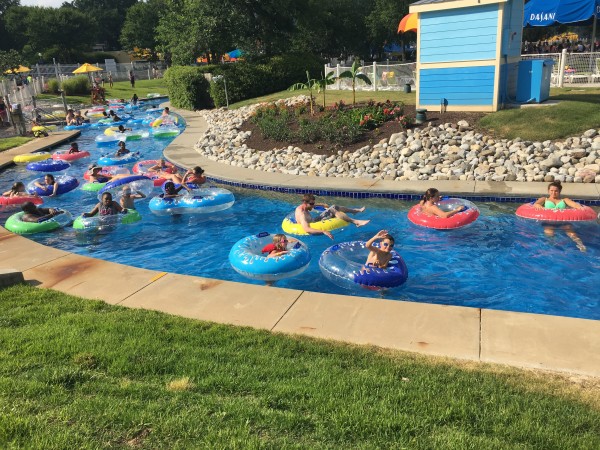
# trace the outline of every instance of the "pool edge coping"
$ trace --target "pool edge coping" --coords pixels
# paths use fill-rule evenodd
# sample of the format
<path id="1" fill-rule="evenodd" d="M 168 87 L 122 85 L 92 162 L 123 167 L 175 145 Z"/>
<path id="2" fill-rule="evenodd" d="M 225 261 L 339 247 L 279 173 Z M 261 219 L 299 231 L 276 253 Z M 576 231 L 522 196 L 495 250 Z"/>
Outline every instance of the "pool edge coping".
<path id="1" fill-rule="evenodd" d="M 26 280 L 43 288 L 53 288 L 65 293 L 129 307 L 150 309 L 196 319 L 256 328 L 295 335 L 303 335 L 363 345 L 371 345 L 404 351 L 491 363 L 595 376 L 600 376 L 600 357 L 596 351 L 600 343 L 600 321 L 556 316 L 404 301 L 395 301 L 263 286 L 148 270 L 75 254 L 42 245 L 23 237 L 15 235 L 0 227 L 0 254 L 8 252 L 10 257 L 3 259 L 5 267 L 23 271 Z M 192 133 L 182 133 L 165 150 L 173 145 L 185 147 Z M 111 284 L 110 294 L 104 291 L 106 276 L 113 280 L 120 276 L 125 282 Z M 201 117 L 176 111 L 187 120 Z"/>

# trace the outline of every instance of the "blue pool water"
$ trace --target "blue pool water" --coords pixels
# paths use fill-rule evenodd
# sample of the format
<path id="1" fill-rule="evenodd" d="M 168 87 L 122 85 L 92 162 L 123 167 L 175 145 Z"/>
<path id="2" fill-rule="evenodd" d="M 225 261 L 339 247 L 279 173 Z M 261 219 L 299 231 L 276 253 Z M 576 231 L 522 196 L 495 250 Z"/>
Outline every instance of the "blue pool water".
<path id="1" fill-rule="evenodd" d="M 479 220 L 465 229 L 443 232 L 420 228 L 410 223 L 406 214 L 412 203 L 382 199 L 357 200 L 324 197 L 325 202 L 354 206 L 366 205 L 367 209 L 360 217 L 372 220 L 367 226 L 358 229 L 352 225 L 335 233 L 335 241 L 366 240 L 381 229 L 387 229 L 396 239 L 396 249 L 404 258 L 409 270 L 409 279 L 403 286 L 382 293 L 361 289 L 346 291 L 331 283 L 321 275 L 318 264 L 320 254 L 334 242 L 323 236 L 302 237 L 313 255 L 308 270 L 297 277 L 276 282 L 277 286 L 314 291 L 430 303 L 458 305 L 596 319 L 600 319 L 600 228 L 597 223 L 573 225 L 587 247 L 587 253 L 581 253 L 560 228 L 553 238 L 546 237 L 540 224 L 517 218 L 514 214 L 518 204 L 506 203 L 476 203 L 482 212 Z M 148 210 L 148 200 L 136 202 L 144 220 L 136 225 L 124 225 L 105 235 L 78 234 L 72 228 L 30 236 L 37 242 L 72 252 L 143 268 L 257 284 L 263 283 L 243 278 L 230 267 L 228 260 L 229 249 L 242 237 L 264 231 L 281 233 L 281 220 L 299 203 L 300 195 L 295 195 L 238 189 L 226 187 L 234 193 L 237 202 L 228 210 L 208 217 L 200 216 L 157 217 Z M 97 202 L 96 196 L 78 189 L 58 198 L 46 198 L 44 207 L 61 206 L 75 215 L 91 210 Z M 95 147 L 94 138 L 102 130 L 82 130 L 79 147 L 92 153 L 92 157 L 74 162 L 68 173 L 81 179 L 88 164 L 109 150 Z M 156 159 L 171 140 L 154 140 L 150 138 L 126 143 L 132 151 L 140 151 L 143 159 Z M 0 173 L 0 188 L 6 191 L 15 180 L 29 181 L 42 175 L 17 166 Z M 10 213 L 0 211 L 0 219 L 3 224 Z"/>

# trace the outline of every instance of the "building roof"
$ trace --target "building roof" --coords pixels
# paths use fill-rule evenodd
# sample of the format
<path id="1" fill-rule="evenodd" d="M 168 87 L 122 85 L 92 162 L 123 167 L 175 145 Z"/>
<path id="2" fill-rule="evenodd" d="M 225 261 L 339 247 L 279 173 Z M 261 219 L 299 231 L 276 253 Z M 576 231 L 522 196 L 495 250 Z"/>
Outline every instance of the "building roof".
<path id="1" fill-rule="evenodd" d="M 412 3 L 411 4 L 411 5 L 415 5 L 432 4 L 450 2 L 455 1 L 457 0 L 419 0 L 419 1 Z"/>

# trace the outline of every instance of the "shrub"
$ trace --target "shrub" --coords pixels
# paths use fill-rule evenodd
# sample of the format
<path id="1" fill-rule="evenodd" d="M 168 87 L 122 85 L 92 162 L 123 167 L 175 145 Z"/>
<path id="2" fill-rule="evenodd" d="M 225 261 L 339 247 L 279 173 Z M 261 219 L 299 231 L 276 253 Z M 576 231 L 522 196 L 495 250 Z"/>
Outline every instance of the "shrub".
<path id="1" fill-rule="evenodd" d="M 171 104 L 176 107 L 191 110 L 210 108 L 212 104 L 209 94 L 209 83 L 204 74 L 204 68 L 198 67 L 193 67 L 173 66 L 165 72 L 165 80 L 169 94 Z"/>
<path id="2" fill-rule="evenodd" d="M 66 95 L 87 95 L 91 93 L 91 87 L 89 79 L 87 75 L 82 75 L 63 80 L 62 87 Z"/>
<path id="3" fill-rule="evenodd" d="M 54 94 L 59 94 L 60 84 L 58 80 L 54 78 L 52 78 L 47 81 L 47 88 L 48 92 Z"/>

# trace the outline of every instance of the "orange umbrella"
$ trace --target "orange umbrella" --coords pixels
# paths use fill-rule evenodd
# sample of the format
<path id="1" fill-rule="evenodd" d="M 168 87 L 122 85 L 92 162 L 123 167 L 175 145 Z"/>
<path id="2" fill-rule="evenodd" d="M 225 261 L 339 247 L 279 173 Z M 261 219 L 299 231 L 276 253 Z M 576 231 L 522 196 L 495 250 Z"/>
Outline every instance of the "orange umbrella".
<path id="1" fill-rule="evenodd" d="M 417 31 L 417 21 L 418 15 L 415 13 L 410 13 L 403 17 L 399 24 L 397 33 L 403 33 L 409 31 Z"/>

